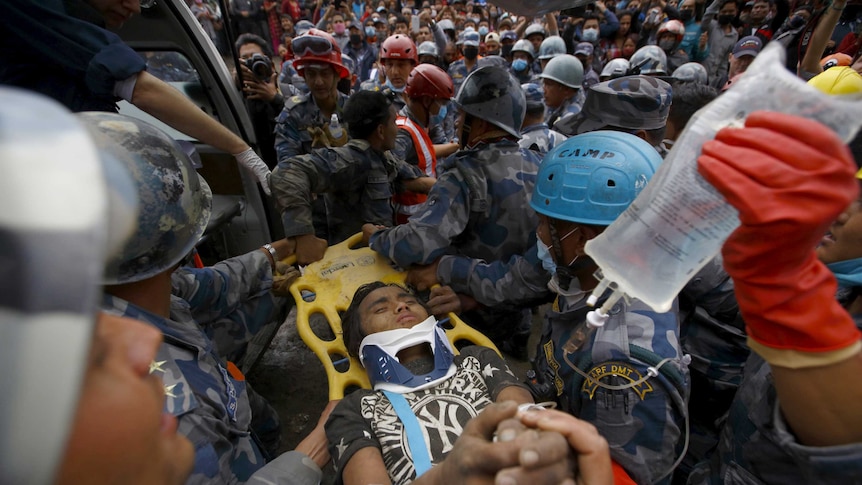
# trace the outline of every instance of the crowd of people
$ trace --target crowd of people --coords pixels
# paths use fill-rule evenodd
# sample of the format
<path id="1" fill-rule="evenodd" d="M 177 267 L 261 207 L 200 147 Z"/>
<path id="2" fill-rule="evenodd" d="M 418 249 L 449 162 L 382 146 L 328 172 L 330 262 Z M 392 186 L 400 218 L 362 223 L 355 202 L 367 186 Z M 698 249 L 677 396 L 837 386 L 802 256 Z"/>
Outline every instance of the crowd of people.
<path id="1" fill-rule="evenodd" d="M 533 17 L 474 2 L 325 2 L 232 0 L 226 16 L 211 0 L 194 0 L 187 5 L 215 44 L 230 30 L 240 69 L 235 75 L 260 144 L 258 152 L 147 70 L 147 62 L 112 33 L 147 3 L 137 0 L 11 0 L 0 36 L 0 148 L 11 145 L 39 119 L 90 141 L 96 161 L 71 156 L 63 179 L 50 179 L 45 205 L 31 202 L 32 159 L 13 149 L 3 151 L 1 185 L 8 197 L 0 224 L 4 345 L 28 349 L 36 335 L 75 358 L 61 387 L 62 369 L 35 366 L 20 373 L 28 380 L 42 378 L 66 394 L 44 410 L 4 397 L 1 445 L 0 482 L 25 482 L 38 456 L 44 483 L 317 483 L 331 461 L 337 483 L 602 483 L 835 483 L 862 482 L 862 416 L 855 410 L 862 391 L 855 378 L 862 369 L 862 229 L 858 196 L 862 162 L 860 135 L 848 142 L 817 121 L 780 113 L 752 112 L 740 126 L 725 127 L 699 149 L 698 171 L 739 213 L 740 226 L 663 313 L 634 298 L 607 302 L 607 314 L 591 312 L 598 267 L 584 248 L 622 215 L 649 182 L 695 112 L 730 90 L 770 43 L 786 51 L 786 67 L 809 86 L 809 97 L 846 96 L 850 104 L 862 93 L 861 8 L 846 1 L 714 0 L 597 2 Z M 300 266 L 324 259 L 328 248 L 358 233 L 369 247 L 407 271 L 407 287 L 375 283 L 359 288 L 341 319 L 346 351 L 362 362 L 373 386 L 326 406 L 315 429 L 291 452 L 281 449 L 278 415 L 235 366 L 256 336 L 282 324 L 290 301 L 286 289 L 300 274 L 281 261 L 293 254 Z M 185 151 L 165 133 L 145 122 L 115 113 L 119 98 L 227 154 L 257 179 L 279 215 L 282 238 L 207 268 L 186 265 L 209 219 L 212 193 Z M 488 336 L 507 357 L 482 347 L 452 348 L 438 319 L 450 311 Z M 48 269 L 69 280 L 80 298 L 63 297 L 63 284 L 40 286 L 22 275 Z M 43 237 L 57 230 L 74 254 L 74 261 L 56 261 Z M 19 430 L 41 412 L 58 425 L 32 438 Z M 533 353 L 532 370 L 522 382 L 509 370 L 506 358 L 525 359 Z M 537 308 L 543 321 L 536 349 L 527 349 Z M 50 312 L 63 312 L 54 335 L 43 331 Z M 75 198 L 80 221 L 61 208 L 63 197 Z M 64 109 L 6 85 L 38 93 L 63 103 Z M 82 211 L 102 211 L 102 220 L 85 219 Z M 143 448 L 119 454 L 125 442 Z"/>

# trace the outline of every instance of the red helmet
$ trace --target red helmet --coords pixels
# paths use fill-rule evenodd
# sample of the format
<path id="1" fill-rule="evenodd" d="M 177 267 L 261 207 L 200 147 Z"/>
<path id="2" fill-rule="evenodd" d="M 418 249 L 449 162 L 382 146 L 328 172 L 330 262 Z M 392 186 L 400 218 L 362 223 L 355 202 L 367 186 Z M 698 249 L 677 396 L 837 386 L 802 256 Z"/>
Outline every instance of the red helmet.
<path id="1" fill-rule="evenodd" d="M 656 38 L 660 38 L 664 32 L 668 32 L 676 35 L 677 42 L 681 42 L 684 36 L 685 32 L 685 26 L 681 21 L 677 20 L 669 20 L 661 25 L 658 31 Z"/>
<path id="2" fill-rule="evenodd" d="M 418 57 L 416 45 L 408 36 L 397 34 L 387 38 L 381 45 L 381 50 L 380 57 L 382 60 L 389 59 L 406 59 L 412 61 L 414 65 L 418 63 Z"/>
<path id="3" fill-rule="evenodd" d="M 419 64 L 411 71 L 407 80 L 405 92 L 409 98 L 417 98 L 425 96 L 437 99 L 451 99 L 454 95 L 454 87 L 451 77 L 441 68 L 431 64 Z"/>
<path id="4" fill-rule="evenodd" d="M 304 76 L 304 70 L 307 65 L 316 64 L 326 64 L 331 66 L 338 74 L 340 78 L 345 78 L 351 76 L 348 70 L 342 63 L 341 51 L 331 35 L 318 29 L 310 29 L 307 33 L 293 39 L 291 43 L 291 50 L 294 56 L 293 66 L 299 74 Z"/>

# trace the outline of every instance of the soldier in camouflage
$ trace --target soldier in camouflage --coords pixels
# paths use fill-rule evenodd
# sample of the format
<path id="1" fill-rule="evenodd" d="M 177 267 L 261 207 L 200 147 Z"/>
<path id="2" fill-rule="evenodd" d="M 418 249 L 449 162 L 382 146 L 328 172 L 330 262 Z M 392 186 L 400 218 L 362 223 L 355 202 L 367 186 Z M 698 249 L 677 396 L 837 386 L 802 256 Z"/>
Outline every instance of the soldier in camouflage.
<path id="1" fill-rule="evenodd" d="M 204 181 L 198 177 L 188 157 L 166 134 L 141 121 L 111 113 L 89 113 L 80 116 L 102 149 L 112 155 L 119 170 L 129 170 L 134 187 L 116 188 L 125 197 L 137 195 L 140 201 L 136 231 L 106 264 L 102 306 L 107 312 L 139 320 L 158 328 L 165 337 L 148 371 L 162 380 L 167 398 L 164 410 L 177 418 L 179 432 L 189 438 L 195 450 L 195 466 L 188 483 L 242 483 L 265 465 L 267 458 L 277 451 L 280 438 L 278 417 L 272 408 L 249 388 L 237 366 L 225 360 L 225 355 L 241 356 L 249 340 L 259 333 L 277 327 L 284 319 L 288 300 L 272 293 L 276 261 L 291 254 L 291 242 L 284 240 L 209 268 L 174 271 L 194 246 L 207 225 L 210 213 L 210 190 Z"/>
<path id="2" fill-rule="evenodd" d="M 544 123 L 545 109 L 544 99 L 541 87 L 533 82 L 520 85 L 526 96 L 526 113 L 521 132 L 520 146 L 534 151 L 543 156 L 557 145 L 565 140 L 566 136 L 556 131 L 549 129 L 548 125 Z"/>
<path id="3" fill-rule="evenodd" d="M 584 92 L 583 88 L 584 76 L 584 70 L 580 60 L 575 56 L 566 54 L 556 56 L 549 61 L 544 70 L 539 76 L 542 80 L 545 103 L 549 109 L 546 115 L 545 121 L 549 127 L 567 136 L 572 134 L 560 128 L 573 119 L 580 111 L 584 103 Z"/>
<path id="4" fill-rule="evenodd" d="M 340 51 L 327 33 L 313 29 L 291 42 L 295 57 L 291 65 L 305 81 L 309 89 L 309 95 L 296 95 L 286 99 L 284 108 L 277 118 L 275 147 L 279 164 L 294 156 L 310 153 L 313 148 L 328 146 L 339 146 L 346 143 L 346 136 L 335 140 L 329 131 L 329 124 L 333 114 L 339 115 L 348 97 L 337 90 L 339 80 L 350 76 L 348 69 L 342 64 Z"/>
<path id="5" fill-rule="evenodd" d="M 581 112 L 577 116 L 555 124 L 554 128 L 562 133 L 570 136 L 603 129 L 610 129 L 632 133 L 653 145 L 660 154 L 665 155 L 662 145 L 668 114 L 672 99 L 672 88 L 667 82 L 650 76 L 639 75 L 619 78 L 597 84 L 591 87 Z"/>
<path id="6" fill-rule="evenodd" d="M 378 228 L 366 226 L 363 231 L 370 237 L 370 247 L 405 268 L 428 264 L 412 270 L 423 274 L 428 286 L 435 282 L 454 286 L 466 281 L 468 275 L 456 273 L 453 258 L 491 261 L 506 260 L 512 256 L 524 254 L 535 242 L 535 213 L 527 206 L 540 160 L 535 153 L 520 148 L 516 141 L 524 117 L 525 101 L 520 86 L 502 67 L 487 66 L 476 70 L 464 83 L 456 98 L 461 111 L 462 125 L 461 138 L 462 150 L 449 158 L 423 209 L 403 225 L 375 232 Z M 530 312 L 521 306 L 503 303 L 495 306 L 479 306 L 461 317 L 500 343 L 510 339 L 514 333 L 529 332 Z M 493 291 L 494 282 L 490 282 L 486 291 Z M 476 300 L 482 300 L 482 294 L 473 294 Z"/>
<path id="7" fill-rule="evenodd" d="M 414 192 L 427 193 L 435 179 L 425 176 L 418 168 L 394 157 L 387 151 L 394 147 L 397 134 L 396 113 L 391 98 L 380 92 L 370 91 L 359 91 L 352 96 L 345 107 L 344 114 L 352 140 L 342 147 L 318 149 L 307 155 L 291 158 L 279 164 L 271 178 L 271 186 L 282 216 L 286 236 L 295 238 L 297 259 L 301 265 L 322 259 L 327 245 L 336 244 L 361 231 L 363 223 L 390 226 L 394 224 L 394 212 L 391 199 L 395 193 L 407 189 Z M 327 241 L 315 236 L 315 221 L 312 221 L 311 202 L 315 194 L 322 194 L 325 207 L 325 231 L 329 236 Z M 396 181 L 404 186 L 396 189 Z"/>
<path id="8" fill-rule="evenodd" d="M 480 37 L 479 33 L 475 31 L 465 31 L 461 43 L 461 49 L 464 57 L 452 63 L 448 68 L 448 72 L 453 81 L 455 88 L 456 94 L 466 78 L 479 67 L 477 60 L 478 60 Z"/>
<path id="9" fill-rule="evenodd" d="M 558 402 L 562 409 L 593 424 L 609 442 L 612 459 L 621 465 L 636 483 L 668 483 L 686 439 L 687 402 L 689 386 L 688 372 L 679 347 L 679 320 L 676 303 L 668 313 L 657 313 L 638 300 L 618 302 L 599 323 L 589 315 L 585 296 L 598 284 L 593 275 L 598 267 L 584 252 L 585 243 L 600 234 L 634 199 L 661 163 L 661 158 L 649 144 L 629 134 L 610 131 L 600 131 L 570 138 L 547 154 L 539 171 L 531 205 L 539 215 L 538 252 L 545 268 L 554 275 L 548 286 L 558 295 L 553 305 L 546 313 L 536 358 L 533 385 L 537 400 L 550 399 Z"/>

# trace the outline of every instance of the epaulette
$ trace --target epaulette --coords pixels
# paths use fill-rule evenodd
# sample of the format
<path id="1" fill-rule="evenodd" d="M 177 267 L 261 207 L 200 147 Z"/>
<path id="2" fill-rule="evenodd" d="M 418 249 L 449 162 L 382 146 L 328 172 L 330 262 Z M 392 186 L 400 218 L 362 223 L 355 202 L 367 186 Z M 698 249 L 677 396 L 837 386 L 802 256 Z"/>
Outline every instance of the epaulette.
<path id="1" fill-rule="evenodd" d="M 290 109 L 296 106 L 304 103 L 308 100 L 308 96 L 306 95 L 297 94 L 297 95 L 292 96 L 285 100 L 285 109 Z"/>

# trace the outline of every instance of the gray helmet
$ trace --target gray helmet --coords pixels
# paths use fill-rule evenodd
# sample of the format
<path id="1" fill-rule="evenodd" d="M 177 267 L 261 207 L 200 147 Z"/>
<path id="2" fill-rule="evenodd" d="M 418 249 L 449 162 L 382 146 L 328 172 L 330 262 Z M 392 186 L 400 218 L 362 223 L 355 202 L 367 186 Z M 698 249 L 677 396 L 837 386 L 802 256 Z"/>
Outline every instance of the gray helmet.
<path id="1" fill-rule="evenodd" d="M 705 68 L 700 64 L 696 62 L 688 62 L 678 67 L 673 73 L 672 78 L 681 81 L 692 82 L 705 85 L 708 83 L 708 74 Z"/>
<path id="2" fill-rule="evenodd" d="M 557 55 L 566 53 L 566 48 L 565 41 L 560 36 L 551 36 L 546 38 L 545 38 L 540 46 L 538 57 L 541 60 L 554 58 Z"/>
<path id="3" fill-rule="evenodd" d="M 557 56 L 550 60 L 539 77 L 552 80 L 564 85 L 573 89 L 579 89 L 582 87 L 584 78 L 584 69 L 580 60 L 575 56 L 568 54 L 563 54 Z"/>
<path id="4" fill-rule="evenodd" d="M 449 19 L 441 19 L 437 24 L 440 29 L 444 31 L 449 30 L 456 30 L 453 22 Z"/>
<path id="5" fill-rule="evenodd" d="M 466 113 L 489 122 L 520 138 L 520 130 L 525 116 L 526 106 L 525 96 L 518 82 L 510 75 L 506 69 L 496 66 L 486 66 L 476 70 L 465 79 L 455 98 L 455 103 Z"/>
<path id="6" fill-rule="evenodd" d="M 531 59 L 535 59 L 535 52 L 532 43 L 525 39 L 521 39 L 516 42 L 513 46 L 511 53 L 513 54 L 516 52 L 523 52 L 529 55 Z"/>
<path id="7" fill-rule="evenodd" d="M 542 89 L 537 83 L 525 83 L 521 85 L 521 87 L 525 94 L 527 109 L 537 109 L 545 106 L 544 101 L 544 97 Z"/>
<path id="8" fill-rule="evenodd" d="M 195 246 L 207 225 L 211 208 L 211 192 L 205 181 L 198 176 L 189 158 L 173 139 L 152 125 L 137 119 L 113 113 L 79 113 L 79 118 L 89 130 L 101 152 L 110 154 L 131 173 L 135 191 L 141 201 L 135 232 L 120 251 L 107 261 L 103 282 L 107 284 L 120 284 L 144 280 L 171 268 L 183 259 Z"/>
<path id="9" fill-rule="evenodd" d="M 540 34 L 543 38 L 547 37 L 547 33 L 545 29 L 541 24 L 533 23 L 527 27 L 524 34 L 524 38 L 526 39 L 530 36 L 534 34 Z"/>
<path id="10" fill-rule="evenodd" d="M 630 68 L 630 62 L 626 59 L 621 57 L 619 58 L 615 58 L 609 61 L 604 67 L 600 75 L 600 79 L 603 81 L 625 76 Z"/>
<path id="11" fill-rule="evenodd" d="M 667 57 L 664 51 L 658 45 L 647 45 L 637 50 L 630 58 L 630 74 L 655 75 L 667 75 Z"/>
<path id="12" fill-rule="evenodd" d="M 439 57 L 439 53 L 438 48 L 435 42 L 429 41 L 425 41 L 420 44 L 418 48 L 418 56 L 426 55 L 430 55 L 435 57 Z"/>

